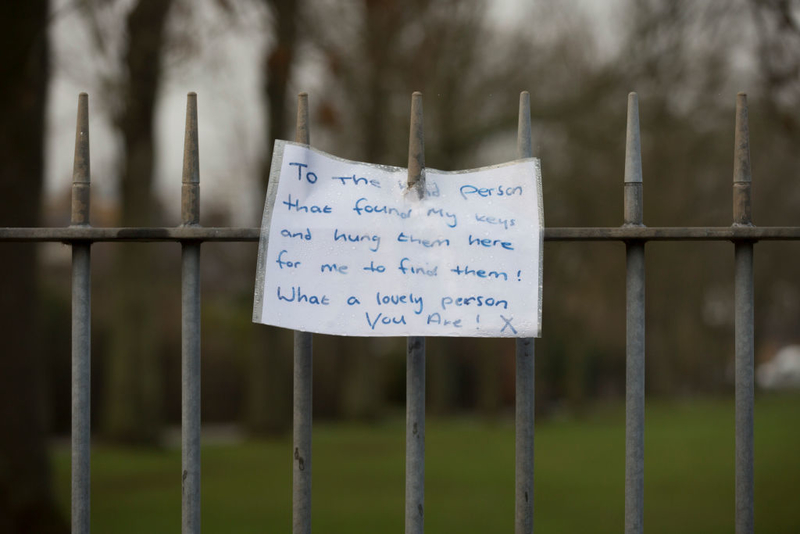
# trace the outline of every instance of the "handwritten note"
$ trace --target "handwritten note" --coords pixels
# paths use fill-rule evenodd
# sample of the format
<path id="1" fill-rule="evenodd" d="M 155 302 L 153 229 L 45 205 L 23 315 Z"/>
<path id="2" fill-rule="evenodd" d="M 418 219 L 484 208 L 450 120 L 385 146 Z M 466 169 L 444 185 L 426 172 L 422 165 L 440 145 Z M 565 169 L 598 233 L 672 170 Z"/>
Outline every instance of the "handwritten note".
<path id="1" fill-rule="evenodd" d="M 464 172 L 443 172 L 426 168 L 426 193 L 423 199 L 406 192 L 407 169 L 347 161 L 298 144 L 276 141 L 260 242 L 253 321 L 308 332 L 355 336 L 396 336 L 539 337 L 541 329 L 541 280 L 543 217 L 539 161 L 533 158 Z"/>

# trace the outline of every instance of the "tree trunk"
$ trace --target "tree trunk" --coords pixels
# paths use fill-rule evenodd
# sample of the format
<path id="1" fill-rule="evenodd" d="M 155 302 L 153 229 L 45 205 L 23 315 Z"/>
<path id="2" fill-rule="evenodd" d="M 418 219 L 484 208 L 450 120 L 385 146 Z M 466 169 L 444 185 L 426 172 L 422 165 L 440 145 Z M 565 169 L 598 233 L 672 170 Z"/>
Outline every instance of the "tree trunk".
<path id="1" fill-rule="evenodd" d="M 159 437 L 162 407 L 161 368 L 159 357 L 158 305 L 159 289 L 153 267 L 156 257 L 148 245 L 134 244 L 117 244 L 116 268 L 117 280 L 113 317 L 111 349 L 109 355 L 104 422 L 104 434 L 113 440 L 131 443 L 155 444 Z M 121 209 L 120 226 L 150 226 L 157 222 L 157 205 L 153 193 L 154 133 L 154 110 L 162 73 L 161 61 L 164 45 L 164 27 L 172 0 L 139 0 L 127 18 L 128 44 L 125 61 L 128 73 L 118 125 L 122 133 L 125 153 L 122 168 L 120 195 Z"/>
<path id="2" fill-rule="evenodd" d="M 0 360 L 0 532 L 15 534 L 32 533 L 67 533 L 68 527 L 57 506 L 52 491 L 51 472 L 47 456 L 47 432 L 44 408 L 43 360 L 38 341 L 43 335 L 37 309 L 37 247 L 32 244 L 1 244 L 0 266 L 0 324 L 3 330 Z M 39 226 L 41 219 L 44 133 L 49 57 L 47 33 L 48 2 L 43 0 L 0 4 L 0 37 L 5 41 L 0 48 L 0 198 L 0 226 Z"/>
<path id="3" fill-rule="evenodd" d="M 282 337 L 275 328 L 260 327 L 251 356 L 251 371 L 248 382 L 247 407 L 245 411 L 246 426 L 252 434 L 265 435 L 284 433 L 291 428 L 291 404 L 292 348 L 279 342 Z M 273 29 L 277 41 L 266 55 L 264 65 L 265 80 L 263 88 L 267 109 L 264 118 L 268 131 L 266 156 L 262 162 L 261 174 L 262 188 L 266 191 L 270 170 L 272 149 L 275 139 L 285 139 L 289 128 L 288 119 L 292 114 L 288 113 L 287 90 L 294 58 L 299 2 L 294 0 L 265 0 L 274 20 Z"/>

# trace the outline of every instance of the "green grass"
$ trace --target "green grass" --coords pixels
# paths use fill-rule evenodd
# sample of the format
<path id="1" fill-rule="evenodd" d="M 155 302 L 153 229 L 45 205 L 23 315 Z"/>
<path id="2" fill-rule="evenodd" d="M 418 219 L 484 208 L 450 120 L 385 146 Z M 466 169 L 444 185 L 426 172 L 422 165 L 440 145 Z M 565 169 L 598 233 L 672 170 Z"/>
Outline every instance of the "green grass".
<path id="1" fill-rule="evenodd" d="M 733 533 L 734 471 L 733 400 L 706 400 L 647 402 L 644 527 L 648 533 Z M 624 508 L 624 408 L 617 406 L 604 408 L 583 419 L 545 422 L 536 428 L 536 531 L 542 533 L 580 532 L 615 533 L 622 531 Z M 432 533 L 513 532 L 514 502 L 514 431 L 509 421 L 489 424 L 470 419 L 428 419 L 426 460 L 426 530 Z M 313 528 L 319 533 L 401 532 L 403 527 L 404 471 L 404 421 L 397 419 L 375 426 L 320 424 L 314 430 L 314 466 Z M 203 448 L 202 483 L 202 519 L 204 533 L 291 532 L 291 444 L 287 439 L 231 445 L 208 445 Z M 180 450 L 147 452 L 96 445 L 92 457 L 92 530 L 104 533 L 179 532 L 180 526 Z M 800 532 L 800 396 L 761 396 L 756 405 L 756 529 L 774 534 Z M 60 496 L 67 511 L 69 498 L 69 453 L 63 450 L 56 452 L 56 472 Z"/>

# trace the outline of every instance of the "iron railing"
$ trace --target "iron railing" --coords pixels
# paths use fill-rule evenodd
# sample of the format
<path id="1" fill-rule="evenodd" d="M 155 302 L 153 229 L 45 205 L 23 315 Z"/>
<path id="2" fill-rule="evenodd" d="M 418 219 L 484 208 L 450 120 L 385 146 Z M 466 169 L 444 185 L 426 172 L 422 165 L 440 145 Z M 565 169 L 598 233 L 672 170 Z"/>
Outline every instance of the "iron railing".
<path id="1" fill-rule="evenodd" d="M 545 241 L 620 241 L 626 243 L 627 273 L 625 533 L 643 533 L 645 354 L 645 244 L 649 241 L 732 241 L 735 248 L 735 522 L 737 534 L 753 533 L 753 469 L 754 339 L 753 244 L 760 240 L 800 240 L 800 227 L 754 227 L 751 220 L 751 179 L 746 95 L 737 94 L 733 189 L 733 224 L 729 227 L 647 227 L 643 225 L 641 161 L 637 95 L 629 94 L 624 185 L 624 225 L 620 227 L 545 228 Z M 181 201 L 182 224 L 178 227 L 146 228 L 94 228 L 89 225 L 90 185 L 88 99 L 86 93 L 79 96 L 73 181 L 71 226 L 64 228 L 0 228 L 0 242 L 62 242 L 72 246 L 72 533 L 89 533 L 90 505 L 90 390 L 91 244 L 98 242 L 180 242 L 182 250 L 182 533 L 200 533 L 200 250 L 203 242 L 254 242 L 259 240 L 260 228 L 207 228 L 200 226 L 198 130 L 196 94 L 188 94 Z M 294 341 L 293 533 L 311 533 L 312 427 L 312 335 L 296 331 Z M 424 518 L 425 339 L 410 336 L 407 348 L 406 494 L 405 531 L 409 534 L 422 534 Z M 533 533 L 534 509 L 534 339 L 517 339 L 516 360 L 516 445 L 515 533 Z M 409 181 L 415 183 L 424 165 L 423 152 L 421 94 L 412 96 Z M 518 156 L 523 158 L 532 156 L 529 94 L 525 91 L 520 98 L 518 133 Z M 296 142 L 310 144 L 307 94 L 299 94 Z"/>

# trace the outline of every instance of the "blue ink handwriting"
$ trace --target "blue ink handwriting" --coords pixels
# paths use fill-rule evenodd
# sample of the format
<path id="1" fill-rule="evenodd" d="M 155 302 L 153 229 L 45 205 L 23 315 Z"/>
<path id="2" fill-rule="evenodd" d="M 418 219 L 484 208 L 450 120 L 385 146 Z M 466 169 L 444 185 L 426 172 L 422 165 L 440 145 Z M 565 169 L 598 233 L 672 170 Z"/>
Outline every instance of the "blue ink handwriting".
<path id="1" fill-rule="evenodd" d="M 303 293 L 300 286 L 292 286 L 291 291 L 291 297 L 281 294 L 281 287 L 277 286 L 277 299 L 288 302 L 295 302 L 300 303 L 305 302 L 314 305 L 329 305 L 330 301 L 326 295 L 319 296 L 315 295 L 308 295 Z"/>
<path id="2" fill-rule="evenodd" d="M 411 261 L 409 258 L 405 257 L 401 259 L 398 269 L 404 274 L 410 273 L 413 274 L 420 274 L 428 276 L 438 276 L 438 265 L 432 268 L 427 265 L 423 266 L 418 266 L 406 265 L 406 263 Z"/>
<path id="3" fill-rule="evenodd" d="M 301 231 L 295 232 L 285 229 L 281 230 L 281 236 L 285 237 L 294 238 L 299 238 L 302 240 L 312 240 L 312 235 L 309 228 L 306 228 L 305 232 Z"/>
<path id="4" fill-rule="evenodd" d="M 427 212 L 427 216 L 438 215 L 439 217 L 449 219 L 446 223 L 451 229 L 457 226 L 457 215 L 454 213 L 447 212 L 440 208 L 429 208 Z"/>
<path id="5" fill-rule="evenodd" d="M 298 170 L 298 180 L 302 181 L 303 177 L 302 173 L 304 168 L 309 166 L 306 164 L 296 162 L 292 162 L 288 164 L 291 166 L 297 166 Z M 306 172 L 305 178 L 308 182 L 312 184 L 316 183 L 317 177 L 315 173 L 308 171 L 310 172 Z"/>
<path id="6" fill-rule="evenodd" d="M 376 300 L 379 305 L 390 305 L 409 304 L 418 305 L 418 310 L 413 313 L 417 314 L 421 314 L 424 306 L 422 296 L 416 296 L 412 293 L 407 295 L 403 294 L 401 295 L 393 294 L 383 295 L 379 292 L 376 292 Z"/>
<path id="7" fill-rule="evenodd" d="M 516 222 L 515 219 L 506 219 L 497 217 L 475 214 L 476 221 L 494 225 L 502 225 L 506 230 L 510 227 L 515 226 Z"/>
<path id="8" fill-rule="evenodd" d="M 499 244 L 503 249 L 510 250 L 514 250 L 511 242 L 504 241 L 500 239 L 482 238 L 474 237 L 470 233 L 468 240 L 470 245 L 477 245 L 489 248 L 495 247 Z"/>
<path id="9" fill-rule="evenodd" d="M 379 248 L 381 239 L 379 235 L 375 234 L 353 234 L 341 232 L 336 228 L 334 231 L 334 241 L 354 242 L 355 243 L 365 241 L 374 243 L 375 248 L 369 247 L 369 250 L 376 252 Z"/>
<path id="10" fill-rule="evenodd" d="M 500 315 L 500 318 L 504 321 L 504 325 L 500 331 L 502 333 L 504 332 L 506 328 L 510 328 L 510 329 L 513 334 L 517 334 L 517 330 L 511 325 L 511 320 L 512 322 L 513 318 L 514 317 L 506 318 L 502 315 Z"/>
<path id="11" fill-rule="evenodd" d="M 362 185 L 370 185 L 377 188 L 381 188 L 379 180 L 375 179 L 369 179 L 362 177 L 358 177 L 354 174 L 350 176 L 335 176 L 330 179 L 335 180 L 340 180 L 342 185 L 347 185 L 348 181 L 351 181 L 353 185 L 357 186 Z"/>
<path id="12" fill-rule="evenodd" d="M 442 239 L 441 238 L 433 240 L 417 238 L 410 234 L 406 235 L 403 231 L 398 235 L 397 240 L 399 242 L 406 243 L 419 244 L 426 248 L 430 248 L 442 246 L 450 246 L 450 240 L 446 238 Z"/>
<path id="13" fill-rule="evenodd" d="M 504 310 L 508 308 L 508 301 L 504 299 L 495 299 L 497 298 L 478 295 L 480 296 L 460 297 L 455 298 L 447 296 L 441 299 L 441 306 L 443 310 L 446 310 L 448 306 L 453 306 L 460 307 L 464 306 L 493 307 L 498 307 L 502 306 Z"/>
<path id="14" fill-rule="evenodd" d="M 374 272 L 381 273 L 385 272 L 385 267 L 382 265 L 376 265 L 375 266 L 374 261 L 371 261 L 369 266 L 367 266 L 363 267 L 363 270 Z"/>
<path id="15" fill-rule="evenodd" d="M 379 322 L 384 325 L 399 325 L 401 324 L 406 325 L 405 316 L 395 317 L 384 316 L 383 313 L 379 313 L 375 318 L 374 321 L 370 320 L 370 316 L 368 312 L 365 312 L 367 322 L 373 331 Z"/>
<path id="16" fill-rule="evenodd" d="M 448 319 L 444 319 L 438 312 L 434 312 L 433 314 L 429 314 L 427 318 L 426 324 L 433 324 L 445 326 L 451 325 L 456 328 L 462 328 L 462 320 L 458 319 L 454 321 Z"/>
<path id="17" fill-rule="evenodd" d="M 300 261 L 282 260 L 284 254 L 289 252 L 286 250 L 281 250 L 278 256 L 276 263 L 278 263 L 280 269 L 283 269 L 285 265 L 288 268 L 297 268 L 301 263 Z"/>
<path id="18" fill-rule="evenodd" d="M 405 211 L 401 211 L 396 208 L 383 205 L 381 206 L 373 204 L 365 204 L 369 200 L 364 197 L 357 199 L 353 209 L 359 216 L 363 213 L 370 213 L 391 215 L 395 215 L 403 219 L 409 218 L 411 214 L 411 208 Z"/>
<path id="19" fill-rule="evenodd" d="M 481 269 L 477 270 L 471 269 L 466 264 L 462 269 L 458 264 L 454 269 L 450 269 L 450 271 L 458 275 L 471 276 L 475 276 L 481 278 L 493 278 L 498 279 L 502 277 L 504 281 L 508 279 L 507 273 L 500 271 L 493 271 L 495 270 L 488 271 Z"/>
<path id="20" fill-rule="evenodd" d="M 490 197 L 495 196 L 499 197 L 506 196 L 521 196 L 523 192 L 522 186 L 504 186 L 500 185 L 489 188 L 480 187 L 472 185 L 464 185 L 460 187 L 460 195 L 466 200 L 468 199 L 468 195 L 473 195 L 477 194 L 480 197 Z"/>
<path id="21" fill-rule="evenodd" d="M 332 212 L 332 208 L 327 204 L 323 207 L 316 205 L 306 206 L 301 204 L 299 200 L 292 200 L 291 194 L 288 195 L 288 200 L 282 202 L 282 204 L 287 205 L 288 211 L 292 211 L 292 207 L 296 212 L 315 213 L 322 213 L 329 214 Z"/>
<path id="22" fill-rule="evenodd" d="M 341 274 L 347 274 L 348 265 L 339 265 L 334 263 L 332 264 L 322 264 L 320 270 L 322 273 L 329 272 L 335 272 Z"/>

